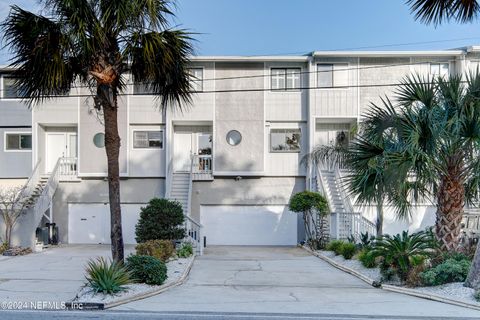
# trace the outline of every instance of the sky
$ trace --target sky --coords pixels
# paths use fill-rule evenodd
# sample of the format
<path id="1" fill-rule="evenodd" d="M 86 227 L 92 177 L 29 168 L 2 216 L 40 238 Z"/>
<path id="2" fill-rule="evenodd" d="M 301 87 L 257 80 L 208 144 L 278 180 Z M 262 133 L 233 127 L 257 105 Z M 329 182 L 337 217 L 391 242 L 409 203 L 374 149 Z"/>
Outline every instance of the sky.
<path id="1" fill-rule="evenodd" d="M 176 17 L 173 22 L 175 26 L 194 32 L 196 53 L 200 55 L 276 55 L 303 54 L 316 50 L 340 50 L 345 49 L 368 50 L 418 50 L 455 48 L 467 45 L 480 44 L 480 21 L 468 24 L 460 24 L 452 22 L 436 27 L 432 25 L 425 25 L 415 20 L 404 0 L 177 0 Z M 9 6 L 13 4 L 35 11 L 40 8 L 36 0 L 0 0 L 0 19 L 3 20 L 8 13 Z M 0 62 L 6 63 L 8 56 L 5 50 L 0 52 Z"/>

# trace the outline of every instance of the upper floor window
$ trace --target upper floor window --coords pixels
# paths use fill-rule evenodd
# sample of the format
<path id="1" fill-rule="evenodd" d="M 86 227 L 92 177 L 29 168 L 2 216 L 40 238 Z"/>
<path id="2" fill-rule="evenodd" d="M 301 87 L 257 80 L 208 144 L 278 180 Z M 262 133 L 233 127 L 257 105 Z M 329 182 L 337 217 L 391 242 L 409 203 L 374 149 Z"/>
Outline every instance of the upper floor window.
<path id="1" fill-rule="evenodd" d="M 151 130 L 153 131 L 134 131 L 133 134 L 133 147 L 136 148 L 158 148 L 163 149 L 163 131 L 159 130 L 160 131 L 155 131 Z"/>
<path id="2" fill-rule="evenodd" d="M 270 129 L 270 148 L 271 152 L 300 152 L 301 146 L 301 129 Z"/>
<path id="3" fill-rule="evenodd" d="M 16 78 L 15 78 L 11 76 L 3 76 L 3 97 L 6 98 L 20 98 L 25 97 L 25 94 L 19 89 L 15 86 Z"/>
<path id="4" fill-rule="evenodd" d="M 10 151 L 14 151 L 31 150 L 32 148 L 32 135 L 28 133 L 6 133 L 5 136 L 5 150 Z"/>
<path id="5" fill-rule="evenodd" d="M 431 63 L 430 66 L 430 74 L 435 77 L 441 76 L 442 77 L 448 76 L 449 74 L 449 63 Z"/>
<path id="6" fill-rule="evenodd" d="M 190 81 L 191 83 L 191 87 L 192 91 L 197 92 L 202 92 L 203 90 L 203 68 L 190 68 L 189 71 L 191 77 Z"/>
<path id="7" fill-rule="evenodd" d="M 291 90 L 300 89 L 300 80 L 301 68 L 271 68 L 271 90 Z"/>
<path id="8" fill-rule="evenodd" d="M 348 63 L 323 64 L 317 64 L 317 86 L 321 88 L 344 87 L 348 86 Z"/>

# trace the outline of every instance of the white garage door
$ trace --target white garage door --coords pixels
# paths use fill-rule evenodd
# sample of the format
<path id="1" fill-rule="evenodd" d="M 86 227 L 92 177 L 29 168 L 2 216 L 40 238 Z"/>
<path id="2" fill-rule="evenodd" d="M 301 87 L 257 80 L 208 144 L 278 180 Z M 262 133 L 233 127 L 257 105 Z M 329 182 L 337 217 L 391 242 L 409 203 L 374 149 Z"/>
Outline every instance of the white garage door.
<path id="1" fill-rule="evenodd" d="M 204 226 L 203 233 L 206 238 L 207 245 L 297 245 L 297 214 L 290 212 L 287 207 L 283 206 L 201 206 L 200 214 L 201 216 L 201 224 Z"/>
<path id="2" fill-rule="evenodd" d="M 110 216 L 109 205 L 101 204 L 69 204 L 69 212 L 68 235 L 69 243 L 74 244 L 110 244 Z M 122 225 L 124 244 L 135 244 L 135 226 L 138 221 L 141 207 L 146 205 L 138 204 L 121 204 L 122 214 Z"/>

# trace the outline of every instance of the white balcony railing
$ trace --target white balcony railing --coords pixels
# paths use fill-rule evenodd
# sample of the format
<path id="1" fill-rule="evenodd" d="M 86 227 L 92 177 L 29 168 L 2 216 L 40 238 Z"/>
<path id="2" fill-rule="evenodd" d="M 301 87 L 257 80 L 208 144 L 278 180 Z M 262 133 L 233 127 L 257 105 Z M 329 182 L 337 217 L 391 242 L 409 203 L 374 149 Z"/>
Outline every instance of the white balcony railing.
<path id="1" fill-rule="evenodd" d="M 212 163 L 213 165 L 212 155 L 193 155 L 192 162 L 192 179 L 195 180 L 213 180 L 212 171 Z"/>

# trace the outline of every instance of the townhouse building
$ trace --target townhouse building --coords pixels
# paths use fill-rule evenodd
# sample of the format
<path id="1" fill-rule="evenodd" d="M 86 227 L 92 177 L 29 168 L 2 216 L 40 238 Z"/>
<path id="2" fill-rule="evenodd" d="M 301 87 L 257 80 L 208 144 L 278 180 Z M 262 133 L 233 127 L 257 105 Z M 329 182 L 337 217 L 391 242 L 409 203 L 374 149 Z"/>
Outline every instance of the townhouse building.
<path id="1" fill-rule="evenodd" d="M 421 51 L 320 51 L 300 56 L 196 56 L 191 59 L 193 102 L 181 110 L 174 108 L 160 109 L 154 97 L 141 85 L 126 79 L 128 89 L 119 98 L 119 111 L 121 192 L 124 236 L 127 244 L 135 243 L 134 229 L 141 208 L 153 197 L 167 197 L 181 202 L 187 219 L 190 235 L 202 243 L 217 245 L 294 245 L 304 239 L 303 223 L 300 216 L 287 210 L 289 199 L 294 193 L 307 189 L 319 190 L 326 195 L 332 212 L 331 233 L 334 238 L 352 230 L 352 224 L 358 224 L 364 230 L 373 230 L 374 209 L 368 207 L 358 208 L 340 188 L 341 169 L 307 167 L 301 159 L 317 145 L 347 143 L 362 114 L 372 102 L 378 102 L 381 96 L 392 95 L 399 82 L 410 73 L 442 75 L 464 74 L 479 67 L 480 47 L 473 46 L 453 50 Z M 107 174 L 102 117 L 95 108 L 89 89 L 77 84 L 66 96 L 50 99 L 29 109 L 22 100 L 22 92 L 15 91 L 9 68 L 1 68 L 0 132 L 0 186 L 25 185 L 32 198 L 32 204 L 14 230 L 14 244 L 30 246 L 35 242 L 37 228 L 53 221 L 58 227 L 60 243 L 109 243 L 109 218 Z M 411 221 L 395 221 L 393 213 L 387 210 L 385 232 L 395 232 L 405 229 L 419 229 L 434 223 L 434 209 L 421 203 Z"/>

